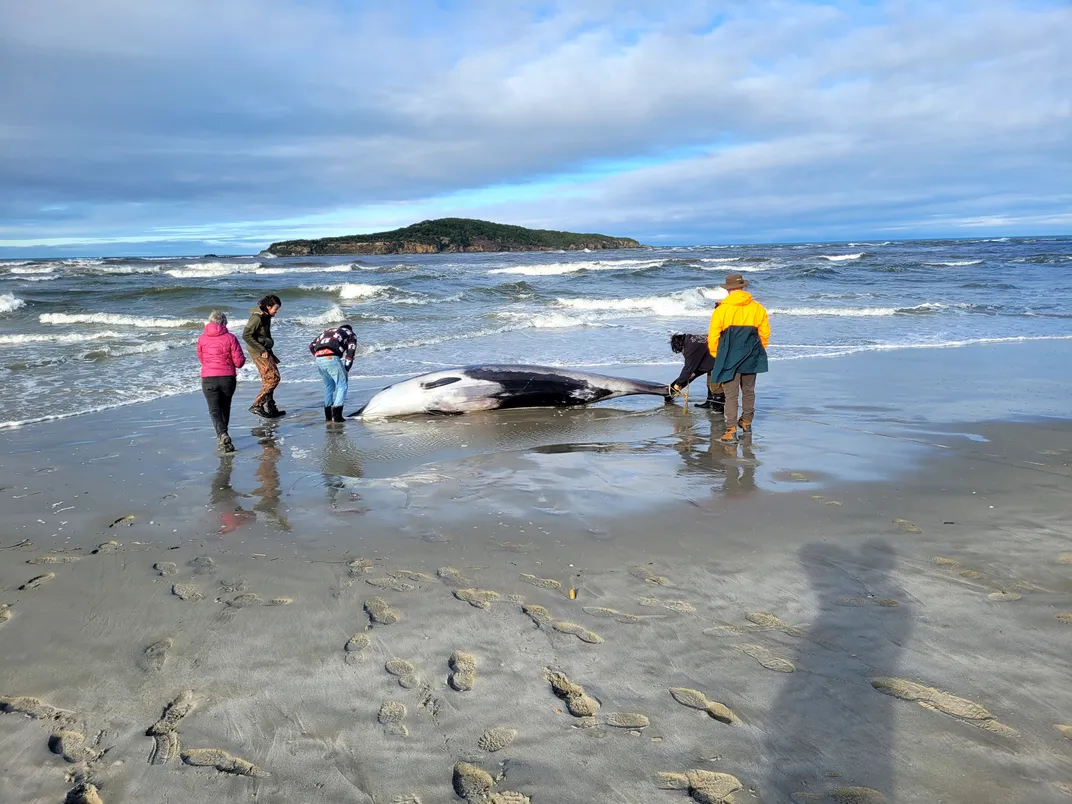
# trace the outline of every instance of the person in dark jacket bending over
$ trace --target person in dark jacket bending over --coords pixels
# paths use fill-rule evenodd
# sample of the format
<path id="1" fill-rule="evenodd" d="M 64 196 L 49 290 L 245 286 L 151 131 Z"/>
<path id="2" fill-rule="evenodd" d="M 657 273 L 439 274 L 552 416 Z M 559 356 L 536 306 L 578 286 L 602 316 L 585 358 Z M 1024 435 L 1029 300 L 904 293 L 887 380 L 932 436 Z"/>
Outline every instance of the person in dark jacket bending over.
<path id="1" fill-rule="evenodd" d="M 767 347 L 770 339 L 770 329 L 767 310 L 743 290 L 750 283 L 739 274 L 730 274 L 722 286 L 730 293 L 716 308 L 712 314 L 708 338 L 708 349 L 714 360 L 712 379 L 723 384 L 725 395 L 725 431 L 719 440 L 725 443 L 736 443 L 738 426 L 746 433 L 751 433 L 755 410 L 755 390 L 756 374 L 768 371 Z M 738 391 L 741 395 L 742 411 L 738 420 Z"/>
<path id="2" fill-rule="evenodd" d="M 260 300 L 257 308 L 252 308 L 250 318 L 243 332 L 243 339 L 258 370 L 262 383 L 261 391 L 249 409 L 253 413 L 264 418 L 272 419 L 284 416 L 286 412 L 277 408 L 274 398 L 274 392 L 280 381 L 280 374 L 278 368 L 279 361 L 274 352 L 274 340 L 271 334 L 271 320 L 278 312 L 281 307 L 281 300 L 277 295 L 269 294 Z"/>
<path id="3" fill-rule="evenodd" d="M 701 334 L 673 334 L 669 340 L 672 352 L 684 355 L 684 366 L 679 376 L 669 385 L 668 390 L 671 396 L 681 393 L 691 382 L 702 374 L 707 374 L 707 399 L 702 403 L 695 403 L 695 407 L 713 410 L 718 413 L 723 413 L 725 398 L 721 384 L 712 383 L 710 372 L 714 365 L 714 359 L 709 353 L 707 337 Z"/>
<path id="4" fill-rule="evenodd" d="M 349 324 L 343 324 L 339 328 L 326 330 L 311 342 L 309 348 L 315 359 L 317 368 L 325 384 L 325 399 L 324 412 L 326 421 L 343 422 L 343 408 L 348 388 L 348 373 L 352 366 L 358 344 L 352 328 Z"/>

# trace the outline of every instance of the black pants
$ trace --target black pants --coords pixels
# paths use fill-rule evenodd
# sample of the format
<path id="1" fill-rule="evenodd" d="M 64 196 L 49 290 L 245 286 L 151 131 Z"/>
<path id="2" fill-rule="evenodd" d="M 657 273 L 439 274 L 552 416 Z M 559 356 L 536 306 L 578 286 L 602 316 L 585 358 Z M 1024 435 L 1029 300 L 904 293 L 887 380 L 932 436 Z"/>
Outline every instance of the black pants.
<path id="1" fill-rule="evenodd" d="M 227 432 L 230 418 L 232 398 L 235 392 L 237 384 L 236 377 L 232 376 L 202 377 L 202 390 L 207 402 L 209 411 L 217 436 Z"/>

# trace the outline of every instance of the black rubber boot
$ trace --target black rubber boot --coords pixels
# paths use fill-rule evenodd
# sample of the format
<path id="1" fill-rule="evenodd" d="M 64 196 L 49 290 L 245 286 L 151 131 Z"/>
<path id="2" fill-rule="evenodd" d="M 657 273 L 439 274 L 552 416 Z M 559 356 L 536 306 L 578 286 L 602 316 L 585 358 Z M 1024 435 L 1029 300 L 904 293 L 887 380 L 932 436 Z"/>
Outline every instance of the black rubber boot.
<path id="1" fill-rule="evenodd" d="M 276 405 L 274 399 L 269 399 L 265 405 L 266 410 L 269 418 L 279 418 L 286 415 L 286 411 L 279 409 Z"/>
<path id="2" fill-rule="evenodd" d="M 696 403 L 695 407 L 711 410 L 715 412 L 724 412 L 725 396 L 724 394 L 715 394 L 708 396 L 704 403 Z"/>
<path id="3" fill-rule="evenodd" d="M 333 422 L 333 417 L 332 412 L 333 408 L 330 406 L 325 406 L 324 408 L 325 422 Z"/>
<path id="4" fill-rule="evenodd" d="M 268 419 L 273 418 L 265 408 L 263 405 L 252 405 L 249 409 L 250 412 L 260 417 Z"/>
<path id="5" fill-rule="evenodd" d="M 333 422 L 340 423 L 344 423 L 343 410 L 342 406 L 337 407 L 332 407 L 331 409 Z"/>

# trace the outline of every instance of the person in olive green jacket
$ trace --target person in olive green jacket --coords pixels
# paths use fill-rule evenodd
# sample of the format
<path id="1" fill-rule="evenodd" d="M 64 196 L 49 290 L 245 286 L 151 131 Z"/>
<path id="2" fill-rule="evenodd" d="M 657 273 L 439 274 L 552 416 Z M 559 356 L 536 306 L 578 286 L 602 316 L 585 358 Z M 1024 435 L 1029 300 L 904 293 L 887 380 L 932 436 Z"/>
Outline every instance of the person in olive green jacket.
<path id="1" fill-rule="evenodd" d="M 725 431 L 719 439 L 725 443 L 736 443 L 738 426 L 746 433 L 750 433 L 755 412 L 755 390 L 756 374 L 768 371 L 767 347 L 770 339 L 770 329 L 767 310 L 743 290 L 750 283 L 739 274 L 730 274 L 722 286 L 730 293 L 716 308 L 712 314 L 708 338 L 708 349 L 714 360 L 711 376 L 712 381 L 722 383 L 725 394 Z M 738 420 L 738 391 L 741 395 L 742 415 Z"/>
<path id="2" fill-rule="evenodd" d="M 243 332 L 243 339 L 247 346 L 251 357 L 257 367 L 262 383 L 261 391 L 249 409 L 253 413 L 267 419 L 274 419 L 284 416 L 286 412 L 277 408 L 274 398 L 274 392 L 280 381 L 280 374 L 278 368 L 279 361 L 274 352 L 274 340 L 271 334 L 271 320 L 278 312 L 281 307 L 281 300 L 277 295 L 269 294 L 260 300 L 257 308 L 252 309 L 250 318 Z"/>

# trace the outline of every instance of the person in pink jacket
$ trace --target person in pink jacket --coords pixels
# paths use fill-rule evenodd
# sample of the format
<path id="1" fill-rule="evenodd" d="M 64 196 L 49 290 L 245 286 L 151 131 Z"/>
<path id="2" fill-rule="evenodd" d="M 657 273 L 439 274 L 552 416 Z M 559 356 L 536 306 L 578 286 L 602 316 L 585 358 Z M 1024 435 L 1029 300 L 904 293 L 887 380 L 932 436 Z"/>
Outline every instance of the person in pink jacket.
<path id="1" fill-rule="evenodd" d="M 221 311 L 212 311 L 202 333 L 197 342 L 197 353 L 201 366 L 202 389 L 216 433 L 218 448 L 227 453 L 234 452 L 235 448 L 228 432 L 232 398 L 237 386 L 236 371 L 245 364 L 245 357 L 236 336 L 227 330 L 227 315 Z"/>

